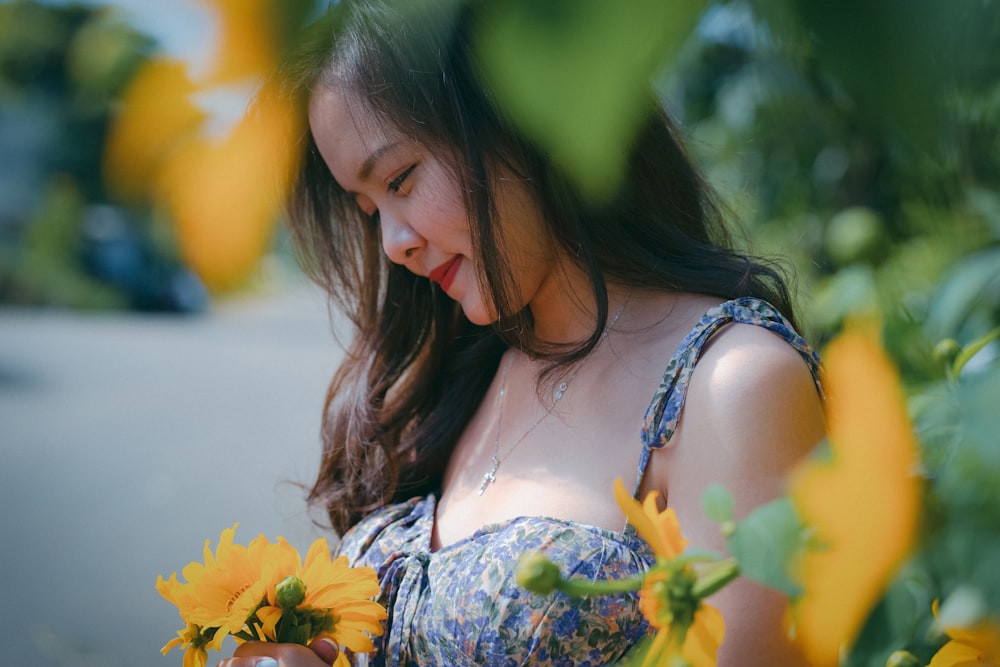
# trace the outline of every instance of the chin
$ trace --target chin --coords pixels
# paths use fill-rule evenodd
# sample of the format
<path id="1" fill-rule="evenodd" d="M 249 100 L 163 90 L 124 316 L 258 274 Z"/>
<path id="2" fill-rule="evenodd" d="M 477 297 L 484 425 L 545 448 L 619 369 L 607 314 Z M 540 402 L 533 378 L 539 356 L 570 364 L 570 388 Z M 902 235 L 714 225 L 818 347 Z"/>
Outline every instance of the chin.
<path id="1" fill-rule="evenodd" d="M 461 303 L 466 318 L 472 323 L 481 326 L 487 326 L 496 322 L 498 318 L 494 311 L 486 307 L 482 301 L 477 299 L 475 303 Z"/>

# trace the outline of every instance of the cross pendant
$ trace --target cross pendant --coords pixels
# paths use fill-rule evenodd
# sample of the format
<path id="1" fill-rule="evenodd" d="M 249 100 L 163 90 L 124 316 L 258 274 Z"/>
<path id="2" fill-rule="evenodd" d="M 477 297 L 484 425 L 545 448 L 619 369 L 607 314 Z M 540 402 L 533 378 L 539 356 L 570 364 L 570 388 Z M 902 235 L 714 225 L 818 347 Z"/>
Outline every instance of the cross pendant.
<path id="1" fill-rule="evenodd" d="M 478 495 L 482 496 L 487 487 L 496 480 L 495 474 L 499 465 L 499 461 L 496 456 L 491 456 L 491 460 L 492 466 L 490 470 L 483 475 L 483 481 L 478 491 Z"/>

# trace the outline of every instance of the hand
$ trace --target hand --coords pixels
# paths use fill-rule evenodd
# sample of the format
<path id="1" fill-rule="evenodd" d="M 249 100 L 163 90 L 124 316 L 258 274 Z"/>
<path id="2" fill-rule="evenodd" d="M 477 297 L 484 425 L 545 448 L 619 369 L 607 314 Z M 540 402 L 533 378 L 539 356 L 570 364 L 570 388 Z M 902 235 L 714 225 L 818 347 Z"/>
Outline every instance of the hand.
<path id="1" fill-rule="evenodd" d="M 234 657 L 225 659 L 218 663 L 218 667 L 330 667 L 339 656 L 339 648 L 332 642 L 325 639 L 317 639 L 307 647 L 295 644 L 248 642 L 239 646 L 234 653 Z"/>

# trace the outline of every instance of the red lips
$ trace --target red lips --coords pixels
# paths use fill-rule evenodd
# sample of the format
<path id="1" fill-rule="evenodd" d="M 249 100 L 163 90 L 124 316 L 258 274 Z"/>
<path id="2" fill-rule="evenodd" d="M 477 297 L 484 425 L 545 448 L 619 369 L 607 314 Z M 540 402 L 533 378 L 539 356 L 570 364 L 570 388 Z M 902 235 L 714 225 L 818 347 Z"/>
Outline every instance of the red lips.
<path id="1" fill-rule="evenodd" d="M 440 265 L 431 271 L 428 276 L 429 279 L 439 284 L 446 293 L 453 282 L 462 260 L 461 255 L 456 255 L 451 259 Z"/>

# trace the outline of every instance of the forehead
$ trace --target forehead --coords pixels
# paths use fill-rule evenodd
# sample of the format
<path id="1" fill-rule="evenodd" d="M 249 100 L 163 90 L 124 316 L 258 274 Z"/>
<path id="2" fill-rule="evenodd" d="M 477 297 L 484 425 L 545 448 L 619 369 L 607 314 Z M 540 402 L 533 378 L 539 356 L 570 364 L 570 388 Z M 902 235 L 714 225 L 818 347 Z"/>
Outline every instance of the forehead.
<path id="1" fill-rule="evenodd" d="M 402 140 L 401 133 L 369 108 L 360 97 L 340 87 L 324 85 L 315 89 L 309 100 L 309 122 L 312 135 L 321 154 L 334 177 L 343 187 L 350 189 L 359 171 L 367 159 L 385 145 Z"/>

